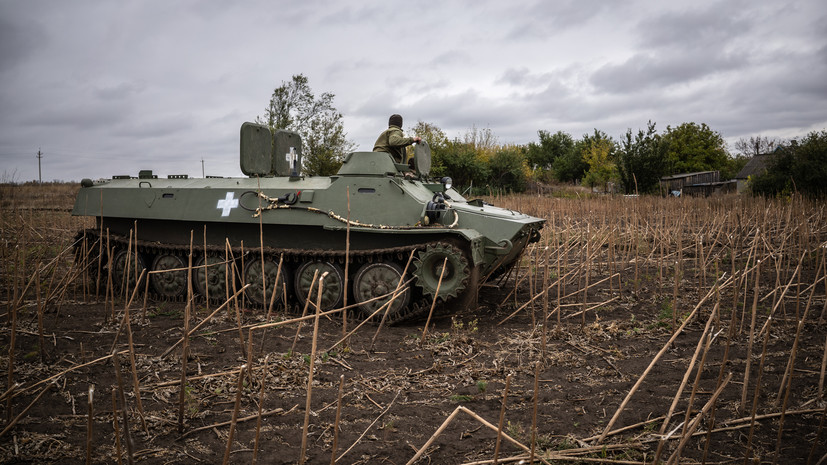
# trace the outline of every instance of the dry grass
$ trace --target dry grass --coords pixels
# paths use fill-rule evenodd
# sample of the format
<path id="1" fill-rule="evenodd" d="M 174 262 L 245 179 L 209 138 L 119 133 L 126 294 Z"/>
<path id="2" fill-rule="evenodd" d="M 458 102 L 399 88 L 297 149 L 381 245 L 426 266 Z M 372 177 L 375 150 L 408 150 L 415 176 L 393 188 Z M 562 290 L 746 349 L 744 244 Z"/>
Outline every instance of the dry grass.
<path id="1" fill-rule="evenodd" d="M 352 349 L 336 358 L 344 373 L 362 383 L 350 393 L 350 410 L 373 408 L 383 416 L 403 389 L 410 398 L 396 403 L 417 409 L 445 402 L 476 402 L 496 413 L 504 399 L 493 389 L 514 374 L 509 403 L 509 422 L 499 428 L 551 460 L 571 461 L 573 456 L 651 462 L 654 455 L 676 463 L 683 454 L 698 462 L 713 453 L 717 460 L 741 460 L 748 455 L 772 460 L 794 454 L 795 460 L 824 453 L 824 434 L 817 423 L 824 411 L 826 284 L 827 221 L 824 202 L 795 197 L 781 201 L 731 196 L 707 199 L 596 197 L 573 199 L 525 195 L 485 199 L 497 205 L 549 219 L 540 241 L 527 249 L 516 269 L 483 289 L 487 299 L 478 312 L 461 312 L 446 328 L 436 329 L 424 340 L 413 337 L 387 344 L 386 349 L 409 354 L 430 353 L 434 364 L 412 370 L 416 355 L 403 355 L 400 365 L 354 374 L 347 366 L 372 367 L 386 359 L 366 350 L 369 336 L 354 339 Z M 0 262 L 7 323 L 0 334 L 5 352 L 1 358 L 10 387 L 19 382 L 26 396 L 4 396 L 5 414 L 19 414 L 51 377 L 65 368 L 38 363 L 38 353 L 11 343 L 21 327 L 45 343 L 41 319 L 68 299 L 84 298 L 69 250 L 76 231 L 90 226 L 90 220 L 68 215 L 77 185 L 0 187 Z M 180 365 L 158 356 L 168 347 L 144 348 L 139 355 L 134 379 L 170 382 L 154 390 L 156 403 L 167 408 L 148 414 L 150 438 L 174 429 L 177 408 L 197 409 L 188 421 L 220 418 L 228 403 L 198 411 L 220 392 L 227 394 L 243 381 L 236 366 L 227 366 L 191 386 L 204 386 L 202 399 L 178 390 L 173 381 Z M 251 343 L 247 355 L 237 341 L 226 348 L 239 360 L 252 360 L 250 387 L 241 398 L 242 405 L 256 405 L 257 385 L 286 386 L 298 398 L 309 383 L 302 359 L 287 357 Z M 535 436 L 530 433 L 531 400 L 537 362 L 549 378 L 563 372 L 565 377 L 541 380 L 546 398 L 539 403 L 549 417 L 584 399 L 565 391 L 564 385 L 599 390 L 610 406 L 601 418 L 583 408 L 584 426 L 575 421 L 553 439 L 541 424 Z M 389 414 L 389 423 L 416 432 L 409 443 L 418 449 L 446 418 L 436 417 L 414 420 Z M 222 334 L 239 334 L 240 314 L 211 326 L 210 345 Z M 295 434 L 273 425 L 269 431 L 293 450 L 298 448 Z M 331 447 L 332 435 L 329 424 L 316 442 L 315 463 L 322 463 L 320 450 Z M 63 437 L 56 446 L 65 457 L 78 457 L 76 442 Z M 494 444 L 481 443 L 475 452 L 462 457 L 493 457 Z M 199 441 L 205 455 L 225 452 L 226 435 L 219 438 L 220 450 Z M 114 453 L 112 431 L 94 447 Z M 324 371 L 330 363 L 321 366 L 322 389 L 340 378 Z M 640 388 L 658 390 L 658 402 L 641 400 Z M 808 420 L 795 422 L 795 435 L 786 434 L 791 418 L 804 415 Z M 444 449 L 427 452 L 434 462 L 446 461 Z M 268 373 L 256 372 L 265 356 L 272 359 Z M 103 328 L 113 331 L 124 314 L 118 313 L 116 321 L 101 322 Z M 398 447 L 397 458 L 409 459 L 415 452 Z M 71 353 L 84 353 L 84 348 L 62 340 Z M 351 429 L 361 434 L 376 414 Z M 167 347 L 182 333 L 171 327 Z M 110 384 L 97 386 L 101 396 L 113 388 Z M 195 360 L 205 349 L 204 344 L 193 348 Z M 135 358 L 136 353 L 123 342 L 119 347 Z M 95 352 L 94 357 L 106 357 L 109 346 Z M 70 388 L 84 384 L 68 375 Z M 25 308 L 26 321 L 12 321 Z M 635 361 L 635 352 L 647 350 L 645 358 Z M 370 397 L 385 395 L 385 407 Z M 292 412 L 286 399 L 280 416 Z M 388 439 L 396 429 L 389 425 L 383 434 Z M 170 306 L 158 305 L 152 310 L 159 314 Z M 263 321 L 245 316 L 248 326 Z M 132 429 L 139 424 L 132 408 Z M 341 411 L 347 425 L 348 406 Z M 133 390 L 127 375 L 125 390 Z M 174 441 L 163 446 L 174 450 Z"/>

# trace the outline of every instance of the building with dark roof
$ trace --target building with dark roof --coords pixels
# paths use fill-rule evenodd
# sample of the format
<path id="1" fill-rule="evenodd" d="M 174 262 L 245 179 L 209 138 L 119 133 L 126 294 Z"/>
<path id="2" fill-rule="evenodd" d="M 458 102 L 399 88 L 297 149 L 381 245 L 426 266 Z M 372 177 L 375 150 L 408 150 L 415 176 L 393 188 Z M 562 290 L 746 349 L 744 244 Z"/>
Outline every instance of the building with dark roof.
<path id="1" fill-rule="evenodd" d="M 736 183 L 736 191 L 739 193 L 743 193 L 748 191 L 750 178 L 754 178 L 767 172 L 772 154 L 759 154 L 752 157 L 742 169 L 738 173 L 735 177 Z"/>

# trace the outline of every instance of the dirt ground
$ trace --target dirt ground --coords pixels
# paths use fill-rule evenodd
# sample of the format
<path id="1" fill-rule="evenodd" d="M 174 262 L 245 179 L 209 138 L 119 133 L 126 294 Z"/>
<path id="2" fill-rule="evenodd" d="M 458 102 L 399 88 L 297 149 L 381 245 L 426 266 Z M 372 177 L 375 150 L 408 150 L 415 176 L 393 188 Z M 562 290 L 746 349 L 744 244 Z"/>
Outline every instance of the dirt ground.
<path id="1" fill-rule="evenodd" d="M 424 321 L 391 327 L 363 326 L 343 345 L 340 318 L 319 320 L 308 412 L 308 382 L 314 331 L 313 320 L 253 331 L 252 367 L 239 379 L 239 369 L 247 363 L 249 328 L 268 320 L 262 309 L 222 310 L 190 339 L 186 388 L 181 391 L 182 348 L 176 345 L 183 333 L 185 305 L 179 302 L 137 301 L 131 306 L 131 330 L 140 400 L 136 397 L 127 329 L 118 332 L 125 304 L 120 300 L 109 306 L 73 285 L 38 311 L 38 299 L 27 297 L 17 311 L 12 351 L 10 278 L 3 278 L 0 371 L 2 375 L 0 463 L 83 463 L 89 450 L 94 464 L 126 462 L 153 464 L 222 462 L 232 430 L 229 463 L 251 463 L 255 452 L 259 463 L 298 464 L 304 444 L 308 464 L 330 463 L 332 451 L 342 464 L 405 464 L 439 431 L 417 464 L 490 463 L 496 453 L 503 464 L 528 453 L 496 434 L 506 390 L 502 432 L 554 463 L 652 463 L 662 437 L 660 429 L 718 301 L 720 313 L 711 320 L 709 350 L 699 352 L 700 377 L 692 370 L 667 428 L 661 458 L 664 463 L 677 448 L 691 395 L 691 421 L 704 409 L 705 419 L 683 449 L 681 463 L 700 463 L 706 454 L 706 463 L 743 463 L 750 434 L 750 421 L 756 378 L 760 377 L 752 444 L 755 463 L 815 463 L 827 453 L 827 434 L 822 429 L 825 412 L 823 365 L 827 324 L 819 318 L 825 305 L 823 281 L 816 287 L 809 316 L 796 339 L 797 322 L 810 294 L 806 285 L 817 280 L 818 254 L 805 264 L 798 300 L 788 295 L 773 316 L 770 331 L 759 333 L 773 300 L 761 300 L 745 406 L 740 406 L 749 347 L 749 305 L 753 293 L 740 297 L 731 339 L 731 296 L 727 291 L 703 301 L 696 285 L 701 270 L 686 267 L 678 288 L 681 321 L 698 308 L 672 344 L 666 345 L 673 333 L 664 296 L 673 293 L 669 280 L 659 288 L 652 261 L 640 269 L 639 293 L 632 294 L 634 273 L 628 262 L 618 270 L 622 289 L 616 280 L 589 287 L 588 302 L 599 302 L 581 320 L 579 295 L 563 299 L 562 320 L 552 313 L 543 332 L 542 299 L 500 323 L 533 296 L 525 280 L 515 289 L 515 276 L 480 291 L 477 308 L 439 307 L 423 341 Z M 80 228 L 74 219 L 39 231 L 42 243 Z M 797 351 L 790 388 L 777 398 L 792 349 Z M 644 372 L 644 378 L 602 441 L 597 440 Z M 217 306 L 198 303 L 193 310 L 191 328 L 203 320 Z M 777 287 L 775 274 L 768 271 L 761 274 L 760 296 Z M 338 437 L 334 436 L 340 380 L 344 379 Z M 763 334 L 769 334 L 762 373 L 757 370 L 762 359 Z M 727 378 L 728 382 L 714 404 L 710 399 Z M 7 219 L 31 224 L 32 214 Z M 270 321 L 296 317 L 279 311 Z M 17 230 L 5 223 L 4 241 Z M 90 387 L 94 387 L 91 421 L 88 404 Z M 665 346 L 664 355 L 646 372 L 651 362 Z M 9 373 L 9 354 L 14 354 L 13 373 Z M 453 421 L 439 429 L 454 411 Z M 302 436 L 307 414 L 307 439 Z"/>
<path id="2" fill-rule="evenodd" d="M 423 323 L 381 328 L 372 344 L 377 326 L 365 326 L 351 337 L 348 350 L 330 350 L 342 336 L 341 322 L 320 319 L 307 440 L 307 463 L 329 463 L 340 376 L 344 381 L 337 455 L 347 452 L 339 463 L 406 463 L 459 405 L 498 425 L 506 376 L 511 376 L 503 430 L 522 443 L 531 444 L 535 364 L 542 358 L 542 333 L 525 313 L 498 326 L 510 305 L 498 305 L 505 291 L 484 290 L 479 310 L 439 315 L 422 343 Z M 148 303 L 146 323 L 141 321 L 139 308 L 133 310 L 132 332 L 146 429 L 142 428 L 127 356 L 119 358 L 136 463 L 217 463 L 226 449 L 229 427 L 233 414 L 238 374 L 232 373 L 246 362 L 235 319 L 223 314 L 192 338 L 184 403 L 184 435 L 178 433 L 180 349 L 161 357 L 181 336 L 183 303 Z M 552 320 L 548 327 L 545 363 L 540 366 L 537 408 L 537 451 L 559 451 L 587 445 L 584 439 L 601 432 L 628 391 L 671 335 L 652 302 L 628 295 L 589 318 L 583 329 L 578 318 L 565 319 L 559 331 Z M 2 463 L 79 463 L 86 455 L 89 386 L 95 386 L 91 445 L 93 462 L 113 463 L 116 444 L 112 419 L 113 386 L 117 386 L 113 361 L 107 359 L 60 376 L 0 443 Z M 254 333 L 254 367 L 251 379 L 243 378 L 238 418 L 253 417 L 263 409 L 257 456 L 261 463 L 297 463 L 301 449 L 313 328 L 312 320 L 297 330 L 296 324 Z M 36 311 L 30 306 L 20 310 L 15 381 L 31 388 L 12 399 L 12 411 L 17 416 L 48 383 L 31 386 L 51 375 L 110 354 L 118 327 L 103 304 L 70 301 L 44 315 L 45 355 L 39 356 Z M 822 417 L 814 400 L 825 330 L 813 324 L 803 335 L 787 409 L 809 411 L 784 418 L 781 463 L 805 463 Z M 705 325 L 696 319 L 675 342 L 627 406 L 615 428 L 665 415 Z M 462 463 L 493 458 L 497 434 L 463 412 L 438 437 L 420 463 Z M 779 410 L 771 406 L 795 328 L 789 321 L 776 327 L 769 345 L 758 412 Z M 621 444 L 617 452 L 592 453 L 587 457 L 639 461 L 651 460 L 656 448 L 657 421 L 611 437 L 604 444 Z M 721 464 L 742 457 L 747 430 L 741 422 L 741 428 L 712 434 L 708 461 Z M 256 418 L 237 423 L 230 463 L 249 463 L 255 446 Z M 707 358 L 694 409 L 700 409 L 715 388 L 723 345 L 716 342 Z M 754 443 L 758 456 L 773 459 L 779 418 L 758 421 Z M 718 403 L 718 423 L 749 416 L 749 412 L 737 411 L 740 389 L 733 384 Z M 745 339 L 733 340 L 727 372 L 744 371 Z M 700 438 L 691 440 L 683 455 L 699 461 L 705 442 Z M 260 310 L 243 313 L 244 325 L 264 321 Z M 503 441 L 499 457 L 519 455 L 519 448 Z M 126 334 L 119 336 L 117 348 L 128 350 Z M 817 458 L 827 452 L 823 443 L 814 450 Z M 202 303 L 194 322 L 207 315 Z"/>

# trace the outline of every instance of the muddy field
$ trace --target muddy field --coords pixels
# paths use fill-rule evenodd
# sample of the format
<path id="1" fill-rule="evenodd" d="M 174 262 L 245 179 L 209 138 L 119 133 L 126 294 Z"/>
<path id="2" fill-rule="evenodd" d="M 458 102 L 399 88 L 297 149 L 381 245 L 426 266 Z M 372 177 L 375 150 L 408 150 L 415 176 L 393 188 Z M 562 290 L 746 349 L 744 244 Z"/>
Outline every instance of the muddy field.
<path id="1" fill-rule="evenodd" d="M 824 249 L 827 233 L 824 204 L 798 198 L 771 202 L 733 197 L 713 199 L 560 199 L 526 196 L 486 199 L 490 202 L 549 219 L 542 240 L 525 253 L 519 269 L 480 289 L 476 307 L 465 309 L 439 305 L 423 339 L 424 320 L 393 327 L 362 326 L 344 342 L 340 313 L 304 321 L 251 329 L 300 316 L 277 309 L 272 313 L 231 303 L 194 332 L 182 363 L 185 303 L 147 301 L 138 293 L 125 318 L 126 301 L 88 294 L 68 252 L 76 231 L 90 225 L 89 220 L 69 217 L 73 188 L 52 185 L 52 191 L 25 191 L 19 186 L 2 190 L 2 320 L 0 365 L 3 376 L 0 457 L 1 463 L 222 463 L 323 463 L 406 464 L 430 441 L 416 463 L 457 464 L 531 461 L 553 463 L 690 463 L 742 463 L 747 456 L 759 463 L 817 463 L 827 455 L 824 385 L 827 338 Z M 190 329 L 206 319 L 218 306 L 199 302 L 191 309 Z"/>

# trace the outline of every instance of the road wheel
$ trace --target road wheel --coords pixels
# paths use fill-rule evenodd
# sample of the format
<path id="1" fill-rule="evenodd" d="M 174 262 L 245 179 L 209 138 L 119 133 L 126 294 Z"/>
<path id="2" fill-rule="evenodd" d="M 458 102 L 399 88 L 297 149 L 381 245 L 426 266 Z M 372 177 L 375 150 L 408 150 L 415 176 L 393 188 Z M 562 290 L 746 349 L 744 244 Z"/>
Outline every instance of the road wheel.
<path id="1" fill-rule="evenodd" d="M 224 258 L 213 255 L 208 255 L 206 261 L 208 266 L 204 267 L 205 261 L 204 255 L 200 257 L 197 263 L 197 268 L 193 270 L 192 278 L 195 291 L 206 298 L 208 296 L 210 300 L 216 300 L 224 301 L 227 297 L 226 291 L 227 287 L 227 275 L 230 271 L 225 272 Z M 233 279 L 231 274 L 228 279 Z"/>
<path id="2" fill-rule="evenodd" d="M 340 305 L 343 297 L 344 283 L 344 274 L 340 266 L 334 263 L 326 261 L 312 261 L 303 263 L 297 270 L 294 277 L 295 286 L 295 291 L 300 304 L 304 304 L 312 285 L 313 289 L 312 302 L 316 303 L 318 283 L 313 284 L 313 276 L 318 269 L 318 277 L 320 277 L 325 273 L 327 273 L 324 281 L 321 304 L 321 310 L 324 311 L 333 309 Z"/>
<path id="3" fill-rule="evenodd" d="M 250 286 L 244 291 L 248 298 L 253 302 L 266 308 L 269 304 L 273 290 L 273 284 L 278 274 L 279 283 L 276 287 L 276 302 L 281 301 L 286 285 L 286 280 L 287 272 L 283 263 L 280 272 L 277 262 L 269 258 L 264 258 L 264 274 L 265 278 L 266 292 L 263 292 L 262 271 L 262 262 L 259 257 L 247 263 L 244 275 L 244 282 Z"/>
<path id="4" fill-rule="evenodd" d="M 134 251 L 121 250 L 116 253 L 112 265 L 112 279 L 114 287 L 116 293 L 122 293 L 125 286 L 128 298 L 137 284 L 137 278 L 145 268 L 143 259 L 140 253 L 136 256 Z"/>
<path id="5" fill-rule="evenodd" d="M 182 258 L 176 255 L 168 254 L 161 254 L 154 259 L 153 267 L 153 271 L 176 270 L 157 273 L 153 273 L 150 283 L 154 292 L 165 298 L 173 298 L 181 296 L 187 292 L 187 265 Z"/>
<path id="6" fill-rule="evenodd" d="M 384 298 L 370 301 L 372 299 L 384 295 L 393 293 L 402 277 L 402 270 L 398 265 L 388 262 L 381 262 L 377 263 L 367 263 L 361 267 L 355 276 L 353 284 L 353 291 L 356 302 L 360 304 L 360 310 L 363 318 L 367 318 L 391 299 L 391 294 Z M 408 305 L 410 300 L 410 292 L 409 285 L 403 285 L 390 308 L 389 315 L 393 315 Z"/>

